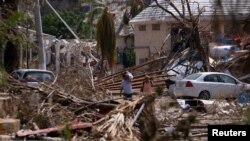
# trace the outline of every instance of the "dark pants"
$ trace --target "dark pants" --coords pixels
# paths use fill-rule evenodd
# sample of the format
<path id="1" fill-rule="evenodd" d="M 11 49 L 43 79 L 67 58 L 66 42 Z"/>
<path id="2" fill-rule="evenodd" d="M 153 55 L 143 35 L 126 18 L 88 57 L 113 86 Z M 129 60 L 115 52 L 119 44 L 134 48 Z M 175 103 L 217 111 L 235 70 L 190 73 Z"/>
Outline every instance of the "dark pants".
<path id="1" fill-rule="evenodd" d="M 127 100 L 127 99 L 130 100 L 132 99 L 132 94 L 128 94 L 124 93 L 124 99 Z"/>

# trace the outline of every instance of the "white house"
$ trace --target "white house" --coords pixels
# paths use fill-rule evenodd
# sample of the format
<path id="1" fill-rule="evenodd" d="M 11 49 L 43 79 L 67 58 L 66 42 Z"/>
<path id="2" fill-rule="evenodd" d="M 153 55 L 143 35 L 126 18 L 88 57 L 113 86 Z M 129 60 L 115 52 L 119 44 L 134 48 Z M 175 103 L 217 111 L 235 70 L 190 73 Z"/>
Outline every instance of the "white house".
<path id="1" fill-rule="evenodd" d="M 130 23 L 133 27 L 134 31 L 134 46 L 136 54 L 136 65 L 141 64 L 149 58 L 155 55 L 162 49 L 169 51 L 171 47 L 171 39 L 170 34 L 171 28 L 175 26 L 177 22 L 172 16 L 158 7 L 154 1 L 149 7 L 145 9 L 139 14 L 130 21 Z M 213 0 L 190 0 L 190 8 L 194 16 L 199 14 L 201 11 L 199 27 L 205 27 L 201 29 L 208 32 L 212 31 L 211 21 L 213 20 L 216 14 L 218 19 L 220 19 L 220 22 L 218 26 L 221 34 L 227 33 L 228 34 L 234 30 L 234 32 L 242 33 L 242 28 L 241 28 L 243 24 L 237 23 L 236 26 L 231 22 L 233 16 L 237 22 L 242 20 L 245 19 L 250 12 L 250 2 L 246 0 L 238 1 L 240 0 L 222 0 L 222 8 L 216 5 Z M 168 1 L 164 0 L 157 0 L 161 5 L 166 8 L 176 16 L 180 17 L 174 8 L 169 5 Z M 176 7 L 181 13 L 183 12 L 181 0 L 171 0 Z M 187 9 L 188 9 L 185 3 L 185 16 L 189 17 Z"/>

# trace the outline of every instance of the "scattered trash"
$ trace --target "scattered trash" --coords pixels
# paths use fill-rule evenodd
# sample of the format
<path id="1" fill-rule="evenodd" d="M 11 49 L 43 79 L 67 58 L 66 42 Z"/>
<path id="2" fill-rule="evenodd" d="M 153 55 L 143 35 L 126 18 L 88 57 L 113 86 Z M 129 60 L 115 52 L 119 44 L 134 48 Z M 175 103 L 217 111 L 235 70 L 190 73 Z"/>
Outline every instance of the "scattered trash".
<path id="1" fill-rule="evenodd" d="M 168 126 L 170 127 L 165 127 L 164 129 L 167 134 L 170 135 L 174 133 L 172 132 L 174 132 L 176 128 L 172 125 Z"/>
<path id="2" fill-rule="evenodd" d="M 250 101 L 250 94 L 246 93 L 247 92 L 244 92 L 240 93 L 240 94 L 237 98 L 238 103 L 242 104 L 246 103 Z"/>

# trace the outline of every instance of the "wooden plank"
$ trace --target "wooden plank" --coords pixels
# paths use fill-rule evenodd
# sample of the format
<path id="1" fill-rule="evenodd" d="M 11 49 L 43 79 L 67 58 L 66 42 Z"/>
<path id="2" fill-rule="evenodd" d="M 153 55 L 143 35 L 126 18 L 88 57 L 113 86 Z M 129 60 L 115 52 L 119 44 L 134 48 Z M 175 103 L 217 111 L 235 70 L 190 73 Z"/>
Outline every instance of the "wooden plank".
<path id="1" fill-rule="evenodd" d="M 101 78 L 98 80 L 102 81 L 106 81 L 114 77 L 121 76 L 121 74 L 127 71 L 133 72 L 132 71 L 147 65 L 154 62 L 162 60 L 168 58 L 168 56 L 163 56 L 165 57 L 156 58 L 158 59 L 151 60 L 140 65 L 139 65 L 129 68 L 123 70 L 115 73 L 109 76 L 103 77 L 105 78 Z"/>
<path id="2" fill-rule="evenodd" d="M 10 134 L 15 133 L 20 130 L 20 120 L 18 119 L 0 119 L 0 134 L 2 135 L 6 135 Z"/>
<path id="3" fill-rule="evenodd" d="M 33 131 L 27 130 L 28 131 L 23 130 L 25 131 L 21 130 L 16 133 L 16 135 L 19 137 L 24 137 L 32 135 L 37 135 L 47 133 L 54 132 L 58 131 L 56 132 L 63 130 L 61 129 L 65 128 L 65 125 L 59 125 L 61 126 L 57 126 L 49 128 L 43 129 Z M 69 128 L 73 130 L 78 129 L 90 128 L 92 127 L 92 123 L 87 123 L 80 122 L 76 123 L 71 123 L 69 126 Z"/>

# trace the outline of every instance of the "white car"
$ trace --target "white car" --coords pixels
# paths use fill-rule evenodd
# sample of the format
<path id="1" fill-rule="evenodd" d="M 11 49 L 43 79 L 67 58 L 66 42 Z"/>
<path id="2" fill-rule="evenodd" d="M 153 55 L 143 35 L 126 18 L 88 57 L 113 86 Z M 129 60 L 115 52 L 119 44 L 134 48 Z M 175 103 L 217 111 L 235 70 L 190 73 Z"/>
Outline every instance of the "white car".
<path id="1" fill-rule="evenodd" d="M 242 82 L 230 75 L 225 73 L 215 72 L 203 72 L 199 73 L 195 73 L 188 76 L 181 80 L 177 80 L 175 84 L 175 87 L 171 87 L 173 94 L 177 97 L 194 97 L 207 100 L 211 98 L 231 98 L 236 97 L 244 90 L 249 89 L 250 85 L 250 84 L 244 83 Z"/>
<path id="2" fill-rule="evenodd" d="M 20 81 L 21 82 L 27 83 L 27 84 L 31 86 L 35 86 L 38 85 L 39 82 L 46 82 L 44 81 L 52 83 L 55 79 L 55 76 L 53 72 L 47 70 L 35 69 L 18 69 L 20 70 L 16 70 L 11 73 L 11 76 L 16 79 Z"/>

